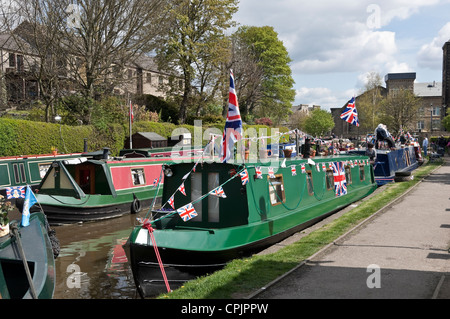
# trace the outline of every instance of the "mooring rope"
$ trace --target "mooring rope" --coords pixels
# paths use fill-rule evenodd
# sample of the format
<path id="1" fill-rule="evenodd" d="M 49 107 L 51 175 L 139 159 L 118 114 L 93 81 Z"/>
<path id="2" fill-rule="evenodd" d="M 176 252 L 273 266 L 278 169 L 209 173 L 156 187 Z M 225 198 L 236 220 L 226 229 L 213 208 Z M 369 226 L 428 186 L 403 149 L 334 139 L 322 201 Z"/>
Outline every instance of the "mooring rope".
<path id="1" fill-rule="evenodd" d="M 147 229 L 149 233 L 150 239 L 154 248 L 155 252 L 162 275 L 166 286 L 167 292 L 171 292 L 170 286 L 168 281 L 162 261 L 156 242 L 153 232 L 154 231 L 151 225 L 151 223 L 146 223 L 142 226 Z"/>

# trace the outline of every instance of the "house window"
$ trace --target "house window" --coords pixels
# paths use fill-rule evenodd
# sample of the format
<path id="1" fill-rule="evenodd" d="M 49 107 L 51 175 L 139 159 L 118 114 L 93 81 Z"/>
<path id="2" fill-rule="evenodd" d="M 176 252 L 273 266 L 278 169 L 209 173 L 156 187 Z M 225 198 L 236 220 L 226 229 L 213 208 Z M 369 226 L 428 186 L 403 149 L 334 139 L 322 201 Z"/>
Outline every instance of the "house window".
<path id="1" fill-rule="evenodd" d="M 432 129 L 437 130 L 439 130 L 440 129 L 441 121 L 439 120 L 432 120 Z"/>
<path id="2" fill-rule="evenodd" d="M 146 80 L 147 83 L 151 83 L 152 77 L 151 73 L 147 73 Z"/>
<path id="3" fill-rule="evenodd" d="M 269 196 L 272 206 L 278 205 L 285 202 L 285 195 L 283 177 L 281 174 L 275 176 L 275 178 L 272 178 L 268 177 L 269 183 Z"/>
<path id="4" fill-rule="evenodd" d="M 309 195 L 313 195 L 314 194 L 313 183 L 312 176 L 312 172 L 310 171 L 305 172 L 307 173 L 306 180 L 307 178 L 307 186 Z"/>
<path id="5" fill-rule="evenodd" d="M 163 76 L 159 76 L 158 81 L 159 81 L 159 85 L 163 85 L 164 80 Z"/>
<path id="6" fill-rule="evenodd" d="M 440 107 L 433 107 L 432 110 L 432 115 L 435 116 L 440 116 Z"/>
<path id="7" fill-rule="evenodd" d="M 132 168 L 131 171 L 133 183 L 134 186 L 144 185 L 146 184 L 145 177 L 144 169 L 142 168 Z"/>
<path id="8" fill-rule="evenodd" d="M 17 70 L 20 72 L 24 72 L 24 59 L 23 55 L 17 55 Z"/>
<path id="9" fill-rule="evenodd" d="M 16 57 L 14 53 L 9 53 L 9 67 L 15 68 L 16 66 Z"/>
<path id="10" fill-rule="evenodd" d="M 419 130 L 423 130 L 425 127 L 425 122 L 422 120 L 421 120 L 417 122 L 417 129 Z"/>

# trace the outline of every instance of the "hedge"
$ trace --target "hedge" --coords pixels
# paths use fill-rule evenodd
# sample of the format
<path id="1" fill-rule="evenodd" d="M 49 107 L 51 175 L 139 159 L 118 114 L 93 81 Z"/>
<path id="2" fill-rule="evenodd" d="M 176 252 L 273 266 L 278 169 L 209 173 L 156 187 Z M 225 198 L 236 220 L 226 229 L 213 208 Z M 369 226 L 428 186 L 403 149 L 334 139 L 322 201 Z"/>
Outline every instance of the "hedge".
<path id="1" fill-rule="evenodd" d="M 50 154 L 53 147 L 57 148 L 60 153 L 71 153 L 82 152 L 84 148 L 84 139 L 87 139 L 88 147 L 88 151 L 93 151 L 100 150 L 105 147 L 110 148 L 113 155 L 117 155 L 124 145 L 124 141 L 129 137 L 129 130 L 128 126 L 113 124 L 108 125 L 107 128 L 101 129 L 91 126 L 72 126 L 12 119 L 0 118 L 0 156 L 11 156 L 41 154 Z M 176 128 L 186 129 L 194 136 L 194 126 L 190 125 L 177 125 L 170 123 L 144 122 L 137 122 L 133 124 L 132 133 L 141 132 L 154 132 L 169 139 Z M 219 124 L 212 126 L 202 126 L 202 135 L 206 129 L 214 127 L 216 132 L 222 132 L 224 125 Z M 253 128 L 258 132 L 260 128 L 267 129 L 267 132 L 270 136 L 270 127 L 259 125 L 248 126 L 244 124 L 244 129 Z M 279 128 L 280 132 L 286 131 L 286 128 Z M 203 144 L 207 141 L 203 140 Z"/>

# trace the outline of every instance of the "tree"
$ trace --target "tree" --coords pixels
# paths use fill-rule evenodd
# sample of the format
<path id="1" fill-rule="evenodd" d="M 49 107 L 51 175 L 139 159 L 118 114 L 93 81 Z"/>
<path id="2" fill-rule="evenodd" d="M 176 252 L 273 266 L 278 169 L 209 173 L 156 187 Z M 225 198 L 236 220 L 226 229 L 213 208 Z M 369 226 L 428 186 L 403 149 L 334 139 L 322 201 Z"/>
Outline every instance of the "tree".
<path id="1" fill-rule="evenodd" d="M 413 130 L 419 114 L 419 109 L 421 106 L 421 100 L 419 97 L 415 96 L 413 92 L 409 90 L 402 89 L 390 95 L 380 104 L 380 120 L 388 127 L 391 132 L 399 132 L 400 129 L 407 130 Z"/>
<path id="2" fill-rule="evenodd" d="M 364 92 L 358 96 L 356 106 L 358 111 L 358 115 L 360 124 L 360 130 L 372 133 L 379 123 L 380 121 L 380 106 L 384 98 L 384 97 L 381 91 L 385 89 L 380 85 L 382 85 L 381 76 L 375 72 L 370 72 L 367 77 L 367 82 L 364 88 Z"/>
<path id="3" fill-rule="evenodd" d="M 334 128 L 335 124 L 332 115 L 328 112 L 324 110 L 318 109 L 314 109 L 311 113 L 309 117 L 304 121 L 304 130 L 308 133 L 314 136 L 318 136 L 323 135 L 330 131 Z"/>
<path id="4" fill-rule="evenodd" d="M 162 10 L 165 0 L 18 0 L 10 0 L 9 11 L 4 13 L 10 29 L 22 22 L 26 21 L 27 26 L 25 30 L 20 30 L 20 36 L 25 38 L 26 42 L 32 46 L 40 61 L 36 74 L 41 80 L 40 87 L 44 96 L 51 104 L 63 90 L 59 85 L 62 79 L 70 78 L 72 82 L 72 89 L 81 91 L 87 100 L 94 98 L 106 91 L 111 91 L 115 85 L 127 79 L 123 77 L 125 67 L 131 63 L 140 55 L 152 50 L 156 35 L 162 33 L 163 23 L 159 23 L 160 19 L 165 19 Z"/>
<path id="5" fill-rule="evenodd" d="M 197 87 L 203 100 L 205 88 L 218 86 L 217 74 L 220 74 L 218 67 L 228 61 L 229 57 L 226 49 L 229 45 L 226 39 L 225 30 L 233 26 L 232 16 L 237 10 L 238 0 L 171 0 L 166 7 L 167 17 L 166 21 L 168 29 L 167 35 L 163 35 L 158 38 L 157 56 L 159 67 L 168 70 L 179 69 L 184 79 L 184 89 L 180 108 L 179 119 L 181 123 L 185 123 L 188 108 L 191 102 L 193 88 Z"/>
<path id="6" fill-rule="evenodd" d="M 271 26 L 258 27 L 244 26 L 239 28 L 236 34 L 239 46 L 234 48 L 235 51 L 244 49 L 250 68 L 243 69 L 249 74 L 241 73 L 239 69 L 235 68 L 236 77 L 246 79 L 243 84 L 247 85 L 242 91 L 243 96 L 240 102 L 243 106 L 243 110 L 244 116 L 248 114 L 253 114 L 258 117 L 268 116 L 277 124 L 288 118 L 291 113 L 292 102 L 295 100 L 295 91 L 293 87 L 294 82 L 290 65 L 291 60 L 287 51 L 282 41 L 278 39 L 278 35 Z"/>

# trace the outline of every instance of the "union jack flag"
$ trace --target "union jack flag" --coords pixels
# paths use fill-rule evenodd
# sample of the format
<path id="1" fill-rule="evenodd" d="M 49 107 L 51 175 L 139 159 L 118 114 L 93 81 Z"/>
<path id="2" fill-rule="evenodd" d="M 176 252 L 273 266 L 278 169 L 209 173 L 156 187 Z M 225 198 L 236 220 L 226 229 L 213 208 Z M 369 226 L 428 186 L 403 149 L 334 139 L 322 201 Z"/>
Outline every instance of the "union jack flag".
<path id="1" fill-rule="evenodd" d="M 344 164 L 341 162 L 333 162 L 332 166 L 334 179 L 335 190 L 336 196 L 340 196 L 348 194 L 347 193 L 346 179 L 345 172 Z"/>
<path id="2" fill-rule="evenodd" d="M 11 199 L 16 198 L 14 199 L 21 198 L 25 198 L 25 187 L 23 186 L 21 187 L 10 187 L 6 188 L 6 191 L 7 199 Z"/>
<path id="3" fill-rule="evenodd" d="M 245 168 L 240 174 L 239 172 L 240 178 L 241 176 L 242 185 L 246 185 L 249 181 L 248 172 Z"/>
<path id="4" fill-rule="evenodd" d="M 340 117 L 345 121 L 349 123 L 358 127 L 360 126 L 358 118 L 358 115 L 355 104 L 355 97 L 353 97 L 350 101 L 345 109 L 342 113 Z"/>
<path id="5" fill-rule="evenodd" d="M 199 215 L 196 212 L 194 207 L 192 203 L 190 203 L 178 209 L 177 211 L 180 216 L 183 220 L 185 222 Z"/>
<path id="6" fill-rule="evenodd" d="M 257 179 L 261 179 L 263 178 L 262 175 L 262 170 L 260 166 L 258 167 L 256 167 L 256 177 Z"/>
<path id="7" fill-rule="evenodd" d="M 159 182 L 159 178 L 155 178 L 152 185 L 153 185 L 153 187 L 157 186 L 158 182 Z"/>
<path id="8" fill-rule="evenodd" d="M 178 189 L 185 197 L 186 195 L 185 188 L 184 183 L 185 182 L 183 182 Z"/>
<path id="9" fill-rule="evenodd" d="M 228 109 L 226 122 L 222 139 L 221 156 L 221 161 L 225 163 L 232 157 L 234 148 L 234 144 L 237 140 L 241 139 L 243 132 L 243 128 L 242 121 L 239 108 L 237 96 L 235 88 L 235 84 L 233 72 L 230 69 L 230 81 Z"/>
<path id="10" fill-rule="evenodd" d="M 294 165 L 292 165 L 291 168 L 292 176 L 296 176 L 297 174 L 296 170 L 296 166 Z"/>
<path id="11" fill-rule="evenodd" d="M 174 202 L 174 195 L 173 195 L 169 198 L 168 202 L 170 206 L 174 209 L 175 209 Z"/>
<path id="12" fill-rule="evenodd" d="M 324 163 L 322 163 L 322 170 L 325 171 L 326 171 L 326 164 Z"/>
<path id="13" fill-rule="evenodd" d="M 223 198 L 227 198 L 227 197 L 224 191 L 222 186 L 218 187 L 211 192 L 212 195 L 217 196 Z"/>
<path id="14" fill-rule="evenodd" d="M 268 174 L 270 178 L 275 178 L 274 171 L 275 170 L 271 167 L 269 167 L 268 170 Z"/>
<path id="15" fill-rule="evenodd" d="M 304 164 L 302 164 L 301 167 L 301 171 L 302 173 L 306 173 L 306 168 Z"/>

